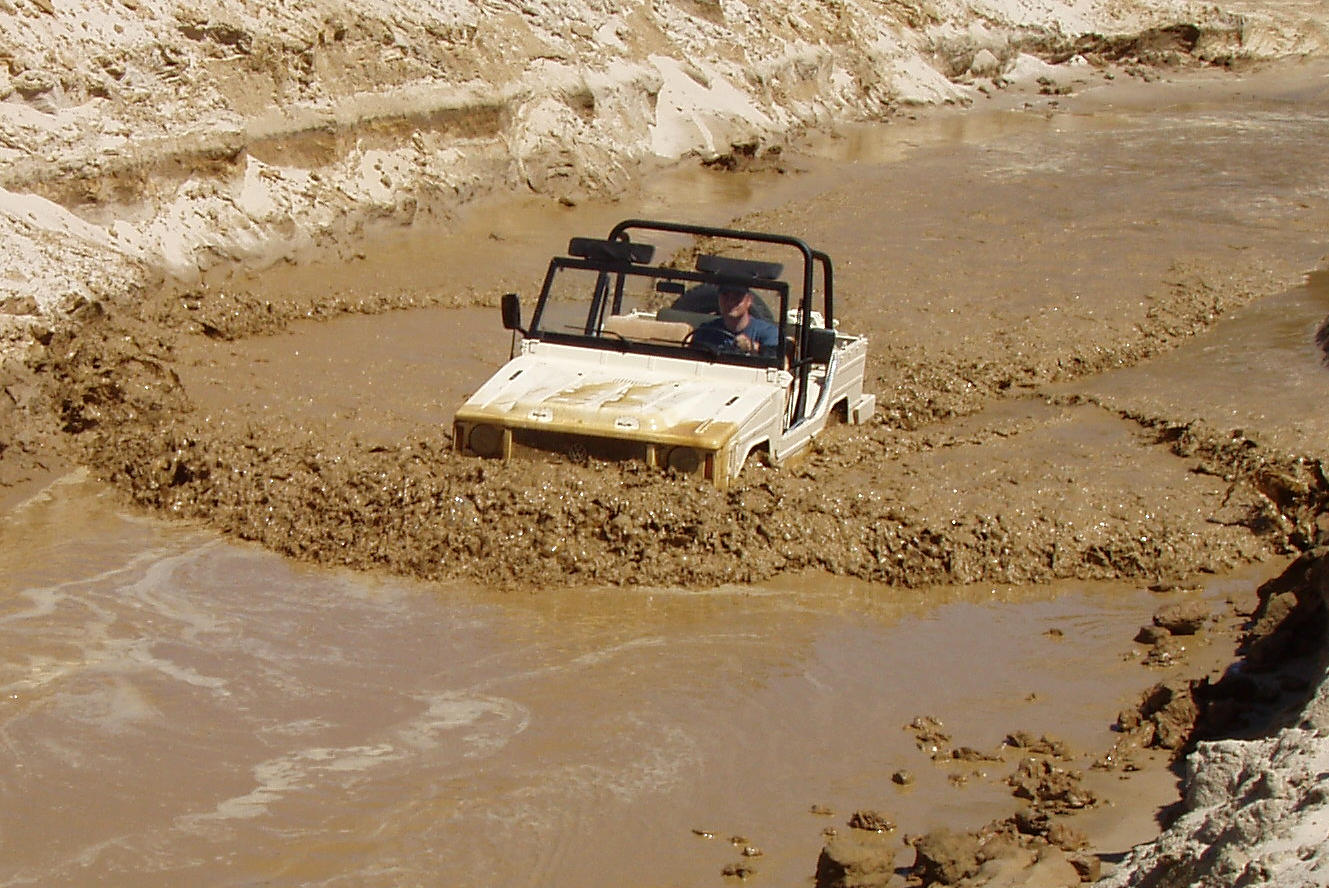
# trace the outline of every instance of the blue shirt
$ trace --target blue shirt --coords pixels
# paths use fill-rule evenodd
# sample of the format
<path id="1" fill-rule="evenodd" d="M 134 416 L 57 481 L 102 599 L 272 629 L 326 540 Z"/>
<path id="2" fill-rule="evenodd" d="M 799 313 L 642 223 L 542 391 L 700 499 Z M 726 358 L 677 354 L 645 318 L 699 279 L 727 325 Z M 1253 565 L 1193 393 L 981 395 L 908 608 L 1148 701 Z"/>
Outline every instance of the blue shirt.
<path id="1" fill-rule="evenodd" d="M 775 357 L 779 351 L 779 329 L 777 325 L 749 314 L 748 322 L 744 329 L 735 334 L 725 327 L 723 318 L 717 318 L 703 324 L 697 328 L 693 338 L 694 342 L 704 347 L 713 348 L 724 354 L 748 354 L 737 347 L 736 340 L 739 335 L 745 336 L 757 346 L 762 357 Z"/>

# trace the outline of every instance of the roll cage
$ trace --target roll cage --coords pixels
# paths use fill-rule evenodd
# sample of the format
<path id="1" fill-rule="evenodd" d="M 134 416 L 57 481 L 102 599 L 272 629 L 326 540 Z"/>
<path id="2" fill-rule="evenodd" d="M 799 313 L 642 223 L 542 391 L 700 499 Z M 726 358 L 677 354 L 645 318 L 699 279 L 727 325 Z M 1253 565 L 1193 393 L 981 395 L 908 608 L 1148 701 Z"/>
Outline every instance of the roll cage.
<path id="1" fill-rule="evenodd" d="M 791 429 L 806 418 L 810 375 L 815 364 L 825 364 L 835 343 L 832 263 L 829 256 L 793 236 L 672 222 L 629 219 L 615 225 L 606 239 L 572 238 L 567 256 L 551 259 L 529 329 L 522 329 L 515 295 L 504 306 L 505 325 L 530 338 L 597 349 L 788 370 L 793 380 L 788 421 Z M 744 287 L 776 306 L 769 319 L 780 327 L 778 353 L 761 355 L 731 354 L 692 347 L 681 323 L 693 329 L 712 315 L 689 310 L 699 298 L 727 285 Z M 788 280 L 781 278 L 782 263 L 704 254 L 698 256 L 693 270 L 652 263 L 654 245 L 632 240 L 632 234 L 642 232 L 689 235 L 723 242 L 772 245 L 798 259 L 797 274 Z M 632 328 L 622 322 L 623 317 L 647 322 Z"/>

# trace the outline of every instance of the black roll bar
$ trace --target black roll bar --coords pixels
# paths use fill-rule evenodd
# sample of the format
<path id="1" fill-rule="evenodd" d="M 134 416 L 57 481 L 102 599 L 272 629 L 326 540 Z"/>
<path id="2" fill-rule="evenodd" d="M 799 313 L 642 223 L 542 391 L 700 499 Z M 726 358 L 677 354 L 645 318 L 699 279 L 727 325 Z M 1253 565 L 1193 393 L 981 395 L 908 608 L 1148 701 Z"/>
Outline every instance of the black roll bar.
<path id="1" fill-rule="evenodd" d="M 824 321 L 827 329 L 833 326 L 831 285 L 832 281 L 831 261 L 827 253 L 812 250 L 802 239 L 787 235 L 664 221 L 640 219 L 628 219 L 615 224 L 607 240 L 630 241 L 627 231 L 634 229 L 782 245 L 796 249 L 803 257 L 803 292 L 799 301 L 802 320 L 799 329 L 798 349 L 800 355 L 808 353 L 808 332 L 811 322 L 814 263 L 819 263 L 823 269 L 825 310 Z M 811 368 L 807 361 L 800 361 L 797 370 L 797 387 L 792 427 L 802 422 L 805 416 L 807 399 L 807 384 Z"/>

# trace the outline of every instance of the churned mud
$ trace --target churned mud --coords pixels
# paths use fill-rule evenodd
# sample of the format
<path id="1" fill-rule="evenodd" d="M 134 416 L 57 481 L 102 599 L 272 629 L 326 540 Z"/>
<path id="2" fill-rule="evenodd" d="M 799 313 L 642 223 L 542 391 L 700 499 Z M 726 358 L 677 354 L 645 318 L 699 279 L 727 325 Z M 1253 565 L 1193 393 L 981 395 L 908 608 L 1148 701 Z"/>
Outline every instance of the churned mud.
<path id="1" fill-rule="evenodd" d="M 139 304 L 93 311 L 78 335 L 59 333 L 44 347 L 52 397 L 81 457 L 139 502 L 306 559 L 437 579 L 461 577 L 524 585 L 749 582 L 809 567 L 890 584 L 1042 581 L 1059 578 L 1174 578 L 1290 552 L 1315 540 L 1325 488 L 1314 325 L 1287 339 L 1264 343 L 1258 319 L 1220 357 L 1198 346 L 1173 368 L 1179 384 L 1200 380 L 1190 398 L 1157 404 L 1148 394 L 1177 388 L 1167 379 L 1104 394 L 1076 384 L 1169 352 L 1241 307 L 1296 287 L 1321 258 L 1326 197 L 1302 188 L 1326 163 L 1318 146 L 1329 129 L 1323 87 L 1305 100 L 1295 80 L 1251 78 L 1202 87 L 1188 80 L 1158 94 L 1158 108 L 1137 110 L 1133 92 L 1067 109 L 1061 99 L 1021 111 L 946 117 L 823 145 L 753 176 L 800 181 L 802 195 L 737 223 L 798 234 L 833 253 L 842 323 L 872 336 L 870 383 L 881 406 L 869 427 L 835 430 L 794 470 L 753 468 L 727 494 L 632 466 L 565 461 L 488 464 L 450 453 L 449 411 L 502 360 L 509 343 L 495 316 L 464 306 L 494 301 L 485 274 L 530 293 L 544 259 L 571 232 L 594 233 L 605 218 L 638 214 L 631 200 L 550 217 L 558 223 L 531 235 L 494 210 L 472 262 L 448 231 L 412 232 L 408 242 L 366 241 L 359 251 L 375 287 L 342 288 L 337 264 L 313 263 L 270 279 L 241 276 L 200 291 L 148 294 Z M 1313 364 L 1304 412 L 1290 419 L 1263 410 L 1269 394 L 1214 380 L 1247 377 L 1265 360 L 1282 369 Z M 1324 289 L 1318 283 L 1299 309 L 1313 316 Z"/>
<path id="2" fill-rule="evenodd" d="M 356 604 L 356 620 L 392 619 L 392 639 L 351 633 L 292 656 L 280 630 L 262 637 L 278 654 L 254 674 L 336 696 L 345 690 L 271 662 L 348 664 L 367 644 L 378 671 L 354 696 L 381 719 L 352 714 L 334 725 L 253 715 L 265 735 L 207 789 L 178 788 L 187 837 L 161 843 L 150 828 L 127 845 L 156 848 L 168 876 L 250 832 L 246 821 L 289 797 L 312 810 L 322 806 L 310 775 L 385 769 L 390 782 L 412 785 L 415 749 L 448 777 L 402 803 L 370 782 L 346 786 L 396 830 L 392 849 L 333 853 L 379 875 L 415 858 L 409 825 L 485 823 L 460 859 L 469 876 L 557 871 L 566 885 L 592 874 L 526 836 L 568 836 L 557 807 L 530 797 L 581 791 L 577 816 L 621 842 L 612 796 L 679 784 L 678 769 L 698 760 L 761 780 L 746 722 L 779 722 L 796 704 L 848 727 L 892 679 L 966 687 L 984 644 L 989 610 L 922 641 L 886 677 L 873 671 L 891 645 L 856 635 L 858 617 L 791 639 L 763 640 L 761 608 L 704 602 L 703 588 L 742 601 L 785 582 L 801 590 L 780 600 L 797 614 L 827 574 L 850 603 L 857 588 L 906 590 L 935 607 L 953 590 L 1056 581 L 1131 580 L 1135 610 L 1112 641 L 1078 639 L 1072 612 L 1043 622 L 1033 658 L 1085 680 L 1057 684 L 1055 712 L 1038 711 L 1038 689 L 985 683 L 985 707 L 1019 714 L 1011 725 L 918 707 L 890 725 L 904 749 L 870 756 L 888 716 L 879 712 L 852 738 L 865 758 L 852 793 L 820 800 L 807 783 L 779 790 L 780 820 L 799 805 L 798 840 L 770 842 L 747 829 L 777 790 L 746 783 L 750 807 L 696 779 L 691 806 L 668 809 L 669 840 L 653 831 L 639 860 L 619 851 L 591 857 L 600 878 L 660 871 L 683 833 L 698 846 L 693 883 L 813 870 L 789 859 L 810 840 L 822 885 L 966 880 L 993 859 L 1061 885 L 1096 875 L 1097 852 L 1141 839 L 1113 834 L 1113 803 L 1134 791 L 1161 807 L 1169 797 L 1120 788 L 1134 769 L 1167 762 L 1228 705 L 1194 691 L 1193 675 L 1220 676 L 1250 602 L 1205 588 L 1213 577 L 1253 564 L 1265 575 L 1326 539 L 1326 474 L 1325 267 L 1329 195 L 1307 184 L 1329 180 L 1329 98 L 1321 70 L 1290 69 L 1093 92 L 1089 80 L 999 110 L 937 115 L 805 144 L 778 157 L 672 172 L 679 194 L 710 194 L 740 226 L 799 234 L 834 257 L 841 323 L 872 338 L 869 382 L 880 408 L 867 427 L 836 427 L 799 466 L 754 467 L 727 493 L 635 466 L 556 459 L 502 464 L 454 456 L 448 434 L 451 411 L 508 353 L 494 304 L 507 288 L 531 295 L 546 258 L 573 234 L 598 234 L 620 216 L 688 216 L 691 199 L 648 189 L 612 204 L 549 208 L 484 207 L 454 229 L 385 232 L 264 274 L 217 273 L 196 289 L 165 288 L 82 309 L 78 327 L 43 333 L 8 400 L 53 405 L 22 451 L 83 464 L 135 503 L 316 564 L 538 594 L 513 599 L 577 616 L 592 641 L 533 631 L 556 671 L 512 641 L 510 675 L 541 682 L 529 751 L 485 798 L 456 799 L 473 761 L 525 732 L 528 714 L 489 687 L 508 681 L 485 673 L 382 703 L 375 689 L 415 676 L 387 649 L 397 642 L 426 660 L 435 637 L 411 630 L 425 618 L 459 626 L 454 645 L 465 653 L 476 616 Z M 682 687 L 618 710 L 640 687 L 632 657 L 596 697 L 596 737 L 618 757 L 618 731 L 651 749 L 691 750 L 718 736 L 729 756 L 662 755 L 648 763 L 615 757 L 609 791 L 599 771 L 534 781 L 526 767 L 582 730 L 563 709 L 585 670 L 625 652 L 693 638 L 655 612 L 672 608 L 761 654 L 759 668 L 709 645 L 703 677 L 686 651 L 644 680 L 646 688 Z M 1038 722 L 1102 718 L 1093 669 L 1074 672 L 1080 655 L 1120 660 L 1125 646 L 1131 677 L 1114 672 L 1113 696 L 1153 669 L 1169 679 L 1118 717 L 1119 746 L 1091 730 L 1069 741 Z M 177 646 L 211 694 L 217 626 L 187 601 Z M 828 650 L 863 654 L 824 681 L 787 665 L 789 645 L 818 665 Z M 48 618 L 62 585 L 5 614 L 15 628 Z M 116 650 L 122 621 L 113 589 L 89 617 Z M 243 601 L 255 633 L 273 608 L 292 636 L 316 616 Z M 699 699 L 722 701 L 684 731 L 652 709 L 691 710 Z M 132 564 L 118 564 L 153 608 L 170 596 Z M 167 695 L 133 710 L 147 723 L 185 704 Z M 799 749 L 817 768 L 854 750 L 821 756 L 812 737 Z M 290 872 L 260 859 L 245 869 L 253 878 Z M 799 692 L 761 696 L 793 672 Z M 32 722 L 34 738 L 79 721 Z M 606 606 L 628 584 L 654 591 Z M 310 878 L 336 878 L 310 853 Z M 320 836 L 340 826 L 305 812 Z M 936 788 L 952 807 L 920 804 Z M 979 810 L 991 829 L 966 833 Z M 304 588 L 293 567 L 277 581 Z M 952 796 L 982 786 L 983 802 Z M 269 735 L 302 734 L 294 748 Z"/>

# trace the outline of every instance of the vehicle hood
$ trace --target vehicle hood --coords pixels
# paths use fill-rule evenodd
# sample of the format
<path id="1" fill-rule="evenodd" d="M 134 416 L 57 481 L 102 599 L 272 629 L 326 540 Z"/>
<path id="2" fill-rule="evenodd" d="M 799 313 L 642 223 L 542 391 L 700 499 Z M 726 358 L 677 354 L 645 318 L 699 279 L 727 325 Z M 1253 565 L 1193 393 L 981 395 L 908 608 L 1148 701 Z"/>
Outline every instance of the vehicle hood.
<path id="1" fill-rule="evenodd" d="M 667 359 L 653 359 L 596 352 L 596 360 L 563 360 L 529 353 L 513 359 L 468 400 L 456 416 L 461 419 L 587 435 L 668 442 L 714 449 L 722 447 L 735 432 L 767 402 L 783 397 L 784 389 L 763 370 Z"/>

